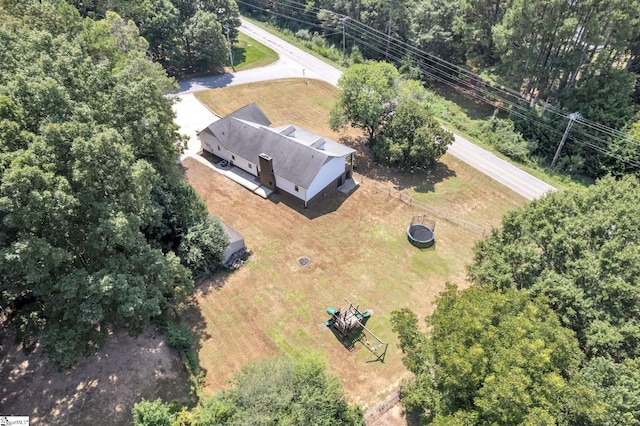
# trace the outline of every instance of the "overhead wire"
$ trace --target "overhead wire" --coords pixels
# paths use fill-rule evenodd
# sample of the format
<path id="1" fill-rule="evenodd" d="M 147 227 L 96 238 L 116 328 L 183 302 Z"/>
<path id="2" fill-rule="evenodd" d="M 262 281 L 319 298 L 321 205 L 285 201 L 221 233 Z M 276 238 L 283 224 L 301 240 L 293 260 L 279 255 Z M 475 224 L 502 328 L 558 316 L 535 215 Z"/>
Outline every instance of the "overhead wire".
<path id="1" fill-rule="evenodd" d="M 241 0 L 235 0 L 239 3 L 248 6 L 325 31 L 330 28 L 337 32 L 328 35 L 342 34 L 360 45 L 395 61 L 401 61 L 408 53 L 425 75 L 475 98 L 489 103 L 510 114 L 528 121 L 560 136 L 563 132 L 527 114 L 531 108 L 520 93 L 510 88 L 487 81 L 475 73 L 422 50 L 397 38 L 382 32 L 350 17 L 330 11 L 337 17 L 343 28 L 320 25 L 315 22 L 300 19 Z M 616 156 L 608 148 L 609 142 L 606 138 L 617 139 L 640 147 L 640 141 L 619 130 L 611 128 L 580 116 L 575 122 L 605 136 L 601 137 L 584 131 L 577 125 L 572 130 L 572 141 L 607 155 Z M 278 4 L 278 8 L 283 12 L 307 15 L 311 12 L 315 13 L 312 19 L 317 20 L 317 13 L 326 10 L 289 0 Z M 563 119 L 570 120 L 569 113 L 554 106 L 547 106 L 545 110 L 558 116 Z M 605 145 L 606 148 L 591 142 L 581 141 L 576 138 L 576 134 Z M 615 156 L 620 160 L 636 164 L 633 160 L 623 159 Z"/>

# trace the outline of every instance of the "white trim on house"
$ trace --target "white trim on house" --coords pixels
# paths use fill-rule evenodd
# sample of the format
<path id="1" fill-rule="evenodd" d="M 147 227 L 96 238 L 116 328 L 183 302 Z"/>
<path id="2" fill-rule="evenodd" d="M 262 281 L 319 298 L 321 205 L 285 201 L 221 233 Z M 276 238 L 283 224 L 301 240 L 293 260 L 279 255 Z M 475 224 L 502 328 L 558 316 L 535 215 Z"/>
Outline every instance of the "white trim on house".
<path id="1" fill-rule="evenodd" d="M 275 178 L 275 187 L 284 191 L 303 201 L 305 205 L 329 186 L 344 177 L 350 169 L 347 158 L 352 160 L 355 150 L 294 125 L 290 125 L 274 128 L 269 127 L 270 121 L 255 104 L 250 104 L 209 125 L 198 134 L 204 150 L 233 163 L 237 167 L 255 176 L 258 175 L 261 154 L 266 154 L 272 159 L 273 171 Z"/>

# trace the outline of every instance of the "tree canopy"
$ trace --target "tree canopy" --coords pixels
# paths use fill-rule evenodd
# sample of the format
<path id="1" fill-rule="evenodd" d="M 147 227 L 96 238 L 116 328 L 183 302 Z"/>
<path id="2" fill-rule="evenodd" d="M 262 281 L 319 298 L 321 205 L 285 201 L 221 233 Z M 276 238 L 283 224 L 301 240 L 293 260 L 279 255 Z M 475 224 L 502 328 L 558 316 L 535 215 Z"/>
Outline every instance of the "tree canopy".
<path id="1" fill-rule="evenodd" d="M 115 12 L 127 20 L 132 20 L 140 29 L 140 34 L 148 43 L 148 53 L 153 60 L 163 65 L 170 74 L 177 75 L 193 72 L 211 72 L 227 63 L 227 47 L 226 28 L 231 41 L 236 40 L 240 23 L 239 11 L 235 0 L 208 0 L 204 1 L 186 0 L 147 0 L 136 2 L 125 0 L 112 0 L 108 1 L 92 0 L 85 1 L 67 0 L 76 7 L 83 16 L 101 20 L 108 16 L 109 11 Z"/>
<path id="2" fill-rule="evenodd" d="M 380 137 L 373 145 L 373 150 L 375 157 L 387 163 L 403 167 L 425 167 L 436 163 L 446 152 L 448 147 L 453 141 L 453 134 L 443 129 L 434 117 L 431 111 L 427 106 L 410 99 L 398 105 L 386 124 Z"/>
<path id="3" fill-rule="evenodd" d="M 177 412 L 167 405 L 158 400 L 154 402 L 144 401 L 137 403 L 133 410 L 135 424 L 144 425 L 151 424 L 168 425 L 175 421 L 183 425 L 272 425 L 276 424 L 291 425 L 364 425 L 362 410 L 357 406 L 348 406 L 341 385 L 337 377 L 328 375 L 323 364 L 312 358 L 296 361 L 280 356 L 259 363 L 246 366 L 232 381 L 233 387 L 203 400 L 199 406 L 190 411 Z"/>
<path id="4" fill-rule="evenodd" d="M 375 140 L 387 117 L 393 110 L 398 100 L 397 84 L 399 76 L 398 72 L 393 65 L 383 62 L 373 62 L 375 63 L 356 64 L 348 68 L 339 79 L 338 86 L 341 90 L 336 103 L 331 111 L 331 126 L 335 131 L 346 123 L 366 131 L 370 142 Z"/>
<path id="5" fill-rule="evenodd" d="M 478 243 L 474 249 L 475 260 L 468 270 L 472 278 L 478 284 L 499 289 L 509 288 L 528 289 L 533 296 L 544 296 L 552 308 L 557 312 L 562 324 L 574 330 L 583 349 L 588 356 L 602 355 L 616 359 L 639 357 L 640 353 L 640 274 L 640 184 L 634 176 L 617 180 L 608 177 L 588 188 L 554 193 L 535 201 L 523 208 L 509 212 L 503 219 L 501 228 L 495 228 L 490 237 Z"/>
<path id="6" fill-rule="evenodd" d="M 0 37 L 3 46 L 0 63 L 0 248 L 0 305 L 26 351 L 40 341 L 52 361 L 61 368 L 70 368 L 77 356 L 91 353 L 101 346 L 111 326 L 124 327 L 135 333 L 160 313 L 179 308 L 192 291 L 191 263 L 182 264 L 175 251 L 192 228 L 207 221 L 205 205 L 177 171 L 178 136 L 166 90 L 175 85 L 160 66 L 145 59 L 146 43 L 135 26 L 111 12 L 101 21 L 82 19 L 74 8 L 61 1 L 0 3 Z"/>
<path id="7" fill-rule="evenodd" d="M 539 301 L 532 301 L 526 292 L 513 289 L 500 292 L 487 288 L 481 289 L 473 287 L 460 292 L 452 284 L 438 297 L 436 310 L 427 320 L 429 331 L 426 336 L 419 331 L 417 317 L 406 308 L 392 313 L 392 327 L 399 334 L 400 346 L 406 355 L 405 364 L 417 377 L 403 389 L 403 402 L 407 408 L 421 411 L 428 421 L 434 424 L 487 424 L 506 425 L 529 424 L 567 424 L 599 418 L 604 407 L 596 401 L 594 392 L 587 387 L 576 373 L 583 355 L 572 332 L 562 326 L 551 309 Z"/>
<path id="8" fill-rule="evenodd" d="M 631 425 L 640 425 L 640 359 L 626 360 L 620 363 L 616 363 L 607 358 L 595 357 L 588 362 L 581 372 L 586 385 L 595 391 L 598 400 L 606 404 L 606 408 L 603 416 L 596 424 L 604 426 Z"/>
<path id="9" fill-rule="evenodd" d="M 403 167 L 426 167 L 434 163 L 446 152 L 447 148 L 453 141 L 453 135 L 440 126 L 425 101 L 425 90 L 419 81 L 411 80 L 403 80 L 394 66 L 384 62 L 371 62 L 350 66 L 337 83 L 341 90 L 331 112 L 330 125 L 335 131 L 348 123 L 353 126 L 366 131 L 372 151 L 376 160 L 392 165 Z"/>

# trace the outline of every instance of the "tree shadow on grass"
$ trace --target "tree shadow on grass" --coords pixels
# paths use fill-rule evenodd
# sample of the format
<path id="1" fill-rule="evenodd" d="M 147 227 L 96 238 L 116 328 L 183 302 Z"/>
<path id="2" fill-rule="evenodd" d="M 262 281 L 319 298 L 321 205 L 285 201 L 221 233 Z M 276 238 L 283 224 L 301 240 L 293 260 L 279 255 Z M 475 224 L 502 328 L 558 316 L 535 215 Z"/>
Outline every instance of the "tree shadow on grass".
<path id="1" fill-rule="evenodd" d="M 193 345 L 191 349 L 183 352 L 183 360 L 188 371 L 191 376 L 191 391 L 192 395 L 197 395 L 197 387 L 201 385 L 200 380 L 206 376 L 207 371 L 201 365 L 199 357 L 204 342 L 210 339 L 211 335 L 206 331 L 207 325 L 206 320 L 202 314 L 200 309 L 196 302 L 192 302 L 182 315 L 183 320 L 188 324 L 193 335 Z"/>
<path id="2" fill-rule="evenodd" d="M 435 185 L 448 179 L 456 176 L 455 171 L 449 168 L 446 164 L 439 162 L 433 165 L 423 168 L 402 169 L 395 167 L 383 165 L 375 161 L 370 148 L 367 144 L 367 138 L 363 137 L 352 137 L 344 136 L 339 141 L 343 144 L 355 149 L 357 152 L 355 162 L 355 172 L 367 178 L 381 182 L 388 182 L 392 183 L 395 189 L 400 190 L 414 188 L 419 192 L 433 192 L 435 189 Z"/>
<path id="3" fill-rule="evenodd" d="M 242 47 L 238 47 L 236 46 L 232 48 L 234 63 L 237 67 L 240 64 L 244 63 L 246 60 L 246 48 Z"/>
<path id="4" fill-rule="evenodd" d="M 229 279 L 233 271 L 223 270 L 219 270 L 212 275 L 206 274 L 202 276 L 195 279 L 195 286 L 194 293 L 197 295 L 201 295 L 206 296 L 212 291 L 219 291 L 225 286 Z"/>
<path id="5" fill-rule="evenodd" d="M 492 115 L 497 108 L 490 103 L 476 97 L 474 91 L 467 88 L 453 88 L 444 84 L 434 83 L 429 86 L 429 89 L 435 92 L 439 95 L 455 104 L 466 114 L 469 119 L 476 120 L 485 120 L 492 116 Z M 499 111 L 499 118 L 505 118 L 509 115 Z"/>

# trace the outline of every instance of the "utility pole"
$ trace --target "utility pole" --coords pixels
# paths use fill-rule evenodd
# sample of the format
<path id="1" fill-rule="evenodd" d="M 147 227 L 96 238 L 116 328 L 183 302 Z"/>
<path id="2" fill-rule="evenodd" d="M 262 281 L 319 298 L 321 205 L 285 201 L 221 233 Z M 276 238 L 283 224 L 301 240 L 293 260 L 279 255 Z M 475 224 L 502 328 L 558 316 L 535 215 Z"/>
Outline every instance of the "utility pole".
<path id="1" fill-rule="evenodd" d="M 233 55 L 232 49 L 230 41 L 230 29 L 228 24 L 224 24 L 224 28 L 226 32 L 228 45 L 228 51 L 230 63 L 233 71 L 235 72 L 234 64 Z"/>
<path id="2" fill-rule="evenodd" d="M 388 25 L 387 42 L 385 54 L 385 60 L 388 60 L 388 56 L 390 45 L 390 41 L 392 29 L 392 24 L 393 4 L 393 0 L 390 0 L 389 18 Z"/>
<path id="3" fill-rule="evenodd" d="M 561 141 L 558 147 L 551 164 L 551 167 L 554 168 L 559 157 L 561 151 L 566 141 L 566 139 L 572 126 L 574 121 L 581 118 L 580 112 L 574 112 L 568 116 L 569 120 L 568 124 L 564 133 Z"/>
<path id="4" fill-rule="evenodd" d="M 346 39 L 345 35 L 346 31 L 346 24 L 347 16 L 345 16 L 341 18 L 342 24 L 342 45 L 343 53 L 346 54 L 346 44 L 345 39 Z"/>

